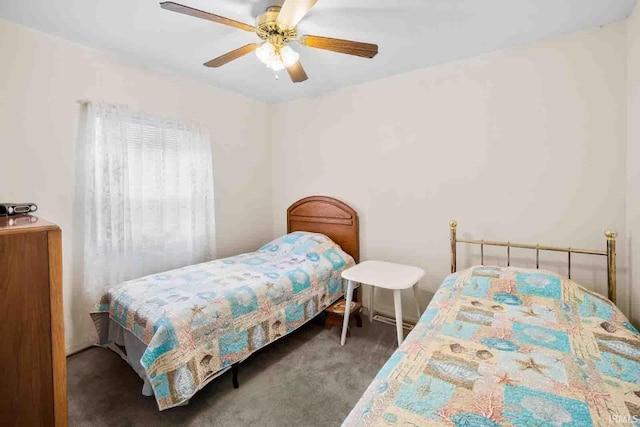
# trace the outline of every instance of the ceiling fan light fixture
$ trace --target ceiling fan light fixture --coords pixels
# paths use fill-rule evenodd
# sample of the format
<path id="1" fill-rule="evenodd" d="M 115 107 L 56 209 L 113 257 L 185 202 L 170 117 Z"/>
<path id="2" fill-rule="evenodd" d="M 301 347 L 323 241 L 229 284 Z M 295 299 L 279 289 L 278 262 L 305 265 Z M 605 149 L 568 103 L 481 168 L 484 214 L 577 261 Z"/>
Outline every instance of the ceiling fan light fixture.
<path id="1" fill-rule="evenodd" d="M 264 43 L 251 43 L 226 53 L 202 64 L 207 67 L 217 68 L 237 59 L 255 50 L 258 59 L 270 69 L 276 73 L 276 80 L 278 71 L 286 69 L 293 83 L 305 82 L 308 77 L 300 61 L 299 54 L 288 46 L 289 42 L 296 41 L 303 46 L 334 52 L 367 58 L 372 58 L 378 54 L 378 46 L 374 44 L 312 35 L 298 35 L 297 24 L 311 9 L 318 0 L 283 0 L 282 6 L 272 6 L 267 8 L 266 12 L 257 17 L 255 26 L 170 1 L 163 1 L 159 4 L 163 9 L 233 27 L 256 34 Z"/>
<path id="2" fill-rule="evenodd" d="M 267 41 L 265 42 L 256 49 L 256 55 L 258 59 L 270 69 L 277 72 L 289 67 L 298 62 L 300 55 L 288 46 L 277 48 L 271 43 Z"/>
<path id="3" fill-rule="evenodd" d="M 260 61 L 264 64 L 268 63 L 270 58 L 275 54 L 275 50 L 273 45 L 268 42 L 263 42 L 256 50 L 256 55 Z"/>
<path id="4" fill-rule="evenodd" d="M 274 46 L 270 42 L 266 42 L 256 49 L 256 55 L 258 59 L 270 69 L 276 72 L 281 70 L 285 68 L 284 64 L 283 64 L 279 54 Z"/>

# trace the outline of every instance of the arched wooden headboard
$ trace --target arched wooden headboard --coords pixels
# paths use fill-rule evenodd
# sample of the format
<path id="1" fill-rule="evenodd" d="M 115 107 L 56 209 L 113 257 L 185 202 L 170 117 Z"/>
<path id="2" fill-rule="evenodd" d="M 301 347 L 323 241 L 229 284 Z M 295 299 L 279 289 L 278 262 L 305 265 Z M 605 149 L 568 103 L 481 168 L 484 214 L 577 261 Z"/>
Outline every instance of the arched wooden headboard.
<path id="1" fill-rule="evenodd" d="M 287 211 L 287 232 L 302 231 L 320 233 L 329 237 L 359 263 L 359 228 L 357 212 L 346 204 L 334 198 L 323 196 L 312 196 L 299 200 L 290 206 Z"/>

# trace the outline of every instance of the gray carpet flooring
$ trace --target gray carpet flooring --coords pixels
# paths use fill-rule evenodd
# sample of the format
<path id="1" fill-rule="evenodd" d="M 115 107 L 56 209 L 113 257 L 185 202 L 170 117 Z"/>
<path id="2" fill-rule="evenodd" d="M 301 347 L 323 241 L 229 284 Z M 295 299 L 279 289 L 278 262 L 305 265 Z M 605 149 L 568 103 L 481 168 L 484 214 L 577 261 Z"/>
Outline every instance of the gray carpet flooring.
<path id="1" fill-rule="evenodd" d="M 253 355 L 241 364 L 239 375 L 240 389 L 233 389 L 230 371 L 210 383 L 193 397 L 188 405 L 159 412 L 154 398 L 141 395 L 142 381 L 126 362 L 110 350 L 94 347 L 70 357 L 68 361 L 68 387 L 69 421 L 72 426 L 326 426 L 339 426 L 346 417 L 376 374 L 397 346 L 395 327 L 378 322 L 369 323 L 366 319 L 362 328 L 353 326 L 345 347 L 341 347 L 338 327 L 326 330 L 321 321 L 315 320 L 291 334 L 275 342 Z"/>

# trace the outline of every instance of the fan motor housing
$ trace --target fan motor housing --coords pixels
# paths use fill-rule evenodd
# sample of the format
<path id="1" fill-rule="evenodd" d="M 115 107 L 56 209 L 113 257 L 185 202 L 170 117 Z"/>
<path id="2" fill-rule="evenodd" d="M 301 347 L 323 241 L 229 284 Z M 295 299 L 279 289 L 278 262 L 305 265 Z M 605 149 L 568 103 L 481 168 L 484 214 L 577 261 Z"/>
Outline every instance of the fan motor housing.
<path id="1" fill-rule="evenodd" d="M 297 28 L 287 28 L 283 27 L 276 22 L 281 8 L 280 6 L 271 6 L 261 15 L 256 18 L 256 34 L 262 39 L 266 41 L 270 41 L 272 44 L 282 46 L 291 40 L 295 40 L 297 37 Z"/>

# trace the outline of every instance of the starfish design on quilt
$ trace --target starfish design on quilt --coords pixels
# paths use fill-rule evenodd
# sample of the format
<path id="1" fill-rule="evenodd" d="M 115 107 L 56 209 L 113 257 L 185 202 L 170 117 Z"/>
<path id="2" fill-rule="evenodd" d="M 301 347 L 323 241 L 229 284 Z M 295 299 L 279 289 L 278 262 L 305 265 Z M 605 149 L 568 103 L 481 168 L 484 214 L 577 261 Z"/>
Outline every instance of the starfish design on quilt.
<path id="1" fill-rule="evenodd" d="M 549 367 L 545 365 L 539 364 L 531 357 L 526 360 L 520 360 L 516 359 L 515 361 L 520 365 L 520 370 L 522 371 L 530 369 L 544 376 L 543 369 L 549 369 Z"/>
<path id="2" fill-rule="evenodd" d="M 497 384 L 499 385 L 502 384 L 512 385 L 519 382 L 519 381 L 514 379 L 510 377 L 508 372 L 506 372 L 501 376 L 496 376 L 499 380 Z"/>
<path id="3" fill-rule="evenodd" d="M 204 310 L 205 306 L 200 306 L 196 304 L 191 309 L 192 313 L 192 317 L 195 317 L 199 315 L 204 315 Z"/>
<path id="4" fill-rule="evenodd" d="M 558 363 L 563 362 L 563 359 L 561 358 L 556 357 L 558 356 L 552 356 L 554 360 L 554 363 Z"/>

